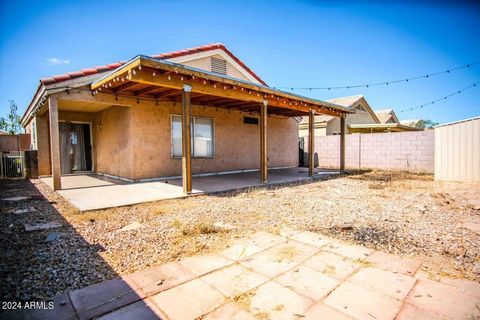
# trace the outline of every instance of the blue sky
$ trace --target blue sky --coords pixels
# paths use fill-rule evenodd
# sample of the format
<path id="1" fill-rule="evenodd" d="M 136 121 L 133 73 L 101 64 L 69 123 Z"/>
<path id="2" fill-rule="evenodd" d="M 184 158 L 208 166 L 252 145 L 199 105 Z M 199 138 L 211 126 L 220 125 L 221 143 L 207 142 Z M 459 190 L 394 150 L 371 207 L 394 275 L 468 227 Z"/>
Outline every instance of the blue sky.
<path id="1" fill-rule="evenodd" d="M 445 2 L 393 4 L 349 2 L 291 1 L 220 2 L 200 1 L 10 1 L 0 0 L 0 115 L 6 115 L 8 108 L 8 100 L 15 99 L 22 113 L 32 96 L 41 77 L 52 75 L 131 58 L 138 54 L 155 54 L 215 42 L 222 42 L 228 47 L 271 86 L 311 87 L 344 85 L 391 80 L 438 71 L 480 60 L 480 7 L 458 1 L 450 5 Z M 393 108 L 398 111 L 436 99 L 476 82 L 480 81 L 480 64 L 470 68 L 426 80 L 420 80 L 402 84 L 370 88 L 323 91 L 298 91 L 298 93 L 322 99 L 360 94 L 364 95 L 374 109 Z M 450 99 L 428 107 L 398 114 L 401 119 L 426 118 L 442 123 L 480 115 L 480 85 Z"/>

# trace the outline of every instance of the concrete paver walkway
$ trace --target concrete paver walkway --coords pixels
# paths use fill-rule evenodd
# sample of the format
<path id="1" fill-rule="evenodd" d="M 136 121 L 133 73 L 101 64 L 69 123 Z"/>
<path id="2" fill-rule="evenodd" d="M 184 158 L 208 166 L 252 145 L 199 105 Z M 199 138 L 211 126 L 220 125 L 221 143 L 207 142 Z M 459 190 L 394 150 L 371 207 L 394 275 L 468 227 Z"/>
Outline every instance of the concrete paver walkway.
<path id="1" fill-rule="evenodd" d="M 55 309 L 28 313 L 29 318 L 40 319 L 166 319 L 376 319 L 473 319 L 480 316 L 480 284 L 472 281 L 447 279 L 439 282 L 427 279 L 421 271 L 422 261 L 400 257 L 349 244 L 314 233 L 284 230 L 278 235 L 260 232 L 247 239 L 242 239 L 217 255 L 196 256 L 143 270 L 130 275 L 64 294 L 54 300 Z"/>

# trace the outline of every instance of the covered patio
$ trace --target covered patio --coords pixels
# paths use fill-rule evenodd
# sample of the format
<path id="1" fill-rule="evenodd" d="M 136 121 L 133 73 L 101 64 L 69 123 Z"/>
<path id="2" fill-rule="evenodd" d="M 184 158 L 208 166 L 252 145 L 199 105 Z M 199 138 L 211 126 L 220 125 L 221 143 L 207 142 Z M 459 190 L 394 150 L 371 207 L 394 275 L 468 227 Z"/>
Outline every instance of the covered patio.
<path id="1" fill-rule="evenodd" d="M 61 195 L 80 211 L 95 210 L 169 199 L 181 198 L 186 196 L 183 191 L 182 178 L 178 177 L 156 181 L 140 182 L 135 183 L 94 174 L 65 175 L 61 179 L 63 188 L 57 192 Z M 192 181 L 192 189 L 188 196 L 234 191 L 265 185 L 258 180 L 258 171 L 243 172 L 203 176 L 193 176 Z M 279 185 L 287 183 L 304 182 L 309 180 L 326 179 L 340 174 L 339 170 L 315 169 L 312 178 L 309 174 L 308 168 L 286 168 L 282 169 L 272 169 L 268 170 L 269 178 L 268 186 Z M 53 188 L 53 177 L 42 177 L 42 181 Z"/>
<path id="2" fill-rule="evenodd" d="M 163 60 L 140 55 L 103 76 L 89 83 L 79 83 L 71 87 L 57 87 L 45 91 L 32 111 L 31 116 L 43 113 L 48 115 L 49 163 L 51 167 L 51 178 L 47 180 L 55 191 L 60 190 L 65 195 L 71 193 L 71 187 L 84 190 L 70 184 L 71 177 L 62 177 L 62 165 L 59 132 L 59 111 L 80 112 L 97 112 L 113 106 L 135 109 L 141 102 L 160 109 L 165 102 L 181 105 L 181 179 L 176 179 L 175 183 L 182 186 L 181 190 L 162 187 L 165 194 L 162 198 L 168 198 L 203 192 L 223 191 L 228 183 L 223 180 L 218 186 L 212 177 L 199 180 L 203 182 L 200 187 L 192 186 L 192 176 L 197 173 L 192 168 L 192 105 L 215 110 L 226 110 L 258 115 L 259 133 L 259 153 L 250 156 L 259 158 L 258 172 L 249 173 L 241 179 L 249 186 L 276 182 L 275 173 L 269 178 L 269 171 L 272 161 L 268 150 L 269 118 L 274 117 L 287 119 L 309 116 L 308 170 L 297 170 L 295 180 L 315 176 L 314 161 L 314 118 L 316 114 L 324 114 L 341 118 L 340 161 L 339 171 L 343 172 L 345 165 L 345 116 L 354 110 L 336 104 L 293 94 L 255 83 Z M 160 200 L 156 194 L 150 197 L 138 194 L 138 198 Z M 234 188 L 243 187 L 245 183 L 229 182 Z M 142 184 L 126 184 L 134 191 Z M 102 159 L 104 168 L 108 161 L 108 152 Z M 119 176 L 126 177 L 132 182 L 142 180 L 136 177 Z M 104 173 L 94 164 L 93 173 Z M 299 151 L 298 150 L 280 150 L 285 154 Z M 123 151 L 112 148 L 110 154 Z M 109 186 L 102 186 L 102 191 L 107 192 Z M 159 161 L 153 157 L 147 161 Z M 221 171 L 214 168 L 212 173 Z M 103 144 L 108 144 L 108 137 Z"/>

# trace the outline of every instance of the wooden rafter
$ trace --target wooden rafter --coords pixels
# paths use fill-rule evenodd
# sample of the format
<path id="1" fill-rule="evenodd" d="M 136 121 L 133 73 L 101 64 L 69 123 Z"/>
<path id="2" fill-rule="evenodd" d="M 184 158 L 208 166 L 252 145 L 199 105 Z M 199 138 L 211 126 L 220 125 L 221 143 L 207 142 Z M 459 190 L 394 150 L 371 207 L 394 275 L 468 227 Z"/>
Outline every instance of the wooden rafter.
<path id="1" fill-rule="evenodd" d="M 265 99 L 268 103 L 269 107 L 287 110 L 282 114 L 307 114 L 312 110 L 319 114 L 326 114 L 338 117 L 354 111 L 350 109 L 327 102 L 291 94 L 264 86 L 219 76 L 184 66 L 140 56 L 103 78 L 91 84 L 91 89 L 101 91 L 112 87 L 116 90 L 116 83 L 112 84 L 113 79 L 126 79 L 130 82 L 141 84 L 140 86 L 154 86 L 180 90 L 185 84 L 192 87 L 192 99 L 197 99 L 198 104 L 198 95 L 213 96 L 237 102 L 255 103 L 262 103 Z M 206 97 L 205 104 L 217 103 Z M 223 100 L 219 100 L 216 106 L 221 107 Z M 234 103 L 228 107 L 238 107 Z"/>

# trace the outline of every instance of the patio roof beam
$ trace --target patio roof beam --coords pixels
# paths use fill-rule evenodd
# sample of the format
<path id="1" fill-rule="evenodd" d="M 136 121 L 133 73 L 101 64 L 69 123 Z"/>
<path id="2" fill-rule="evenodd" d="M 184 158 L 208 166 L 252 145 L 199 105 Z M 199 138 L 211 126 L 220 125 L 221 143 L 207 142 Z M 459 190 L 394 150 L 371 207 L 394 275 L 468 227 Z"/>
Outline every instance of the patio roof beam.
<path id="1" fill-rule="evenodd" d="M 269 105 L 284 109 L 292 110 L 307 113 L 312 109 L 324 114 L 329 114 L 335 116 L 339 116 L 338 112 L 332 111 L 325 108 L 313 105 L 298 105 L 298 102 L 293 101 L 286 99 L 276 99 L 269 97 L 265 99 L 261 93 L 248 90 L 243 90 L 240 88 L 234 89 L 224 85 L 214 83 L 213 85 L 192 79 L 187 79 L 187 77 L 174 74 L 169 75 L 159 74 L 154 75 L 150 72 L 143 70 L 136 70 L 135 73 L 130 71 L 128 77 L 130 81 L 147 85 L 155 85 L 180 90 L 184 85 L 188 85 L 192 87 L 192 93 L 198 93 L 213 96 L 221 97 L 234 100 L 257 103 L 263 103 L 264 100 L 268 101 Z"/>

